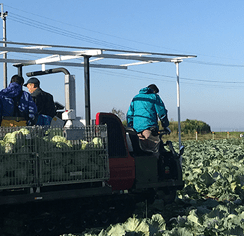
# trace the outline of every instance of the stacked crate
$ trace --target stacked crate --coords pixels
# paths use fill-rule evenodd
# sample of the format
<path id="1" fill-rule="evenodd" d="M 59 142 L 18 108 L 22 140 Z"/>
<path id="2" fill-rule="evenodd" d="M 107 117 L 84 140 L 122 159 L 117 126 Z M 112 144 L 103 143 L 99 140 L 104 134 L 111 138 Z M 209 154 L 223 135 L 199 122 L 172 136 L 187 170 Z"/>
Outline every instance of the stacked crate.
<path id="1" fill-rule="evenodd" d="M 106 126 L 89 126 L 70 129 L 49 127 L 12 127 L 11 128 L 1 127 L 0 146 L 0 189 L 27 187 L 39 187 L 47 185 L 54 185 L 76 183 L 100 181 L 108 180 L 109 176 L 109 172 L 107 148 L 107 131 Z"/>

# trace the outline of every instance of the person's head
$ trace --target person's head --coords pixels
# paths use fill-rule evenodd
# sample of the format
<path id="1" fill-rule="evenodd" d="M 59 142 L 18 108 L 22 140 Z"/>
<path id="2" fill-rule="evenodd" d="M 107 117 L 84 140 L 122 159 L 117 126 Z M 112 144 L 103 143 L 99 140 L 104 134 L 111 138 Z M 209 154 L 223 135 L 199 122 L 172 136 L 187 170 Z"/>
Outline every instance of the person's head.
<path id="1" fill-rule="evenodd" d="M 16 82 L 17 83 L 21 85 L 22 87 L 24 83 L 24 81 L 23 77 L 22 77 L 18 75 L 13 75 L 15 76 L 12 76 L 10 83 Z"/>
<path id="2" fill-rule="evenodd" d="M 33 77 L 31 78 L 27 81 L 28 82 L 23 85 L 28 88 L 29 92 L 32 93 L 38 88 L 40 87 L 40 82 L 37 78 Z"/>
<path id="3" fill-rule="evenodd" d="M 151 84 L 147 87 L 150 88 L 153 92 L 154 93 L 158 93 L 159 91 L 158 87 L 154 84 Z"/>

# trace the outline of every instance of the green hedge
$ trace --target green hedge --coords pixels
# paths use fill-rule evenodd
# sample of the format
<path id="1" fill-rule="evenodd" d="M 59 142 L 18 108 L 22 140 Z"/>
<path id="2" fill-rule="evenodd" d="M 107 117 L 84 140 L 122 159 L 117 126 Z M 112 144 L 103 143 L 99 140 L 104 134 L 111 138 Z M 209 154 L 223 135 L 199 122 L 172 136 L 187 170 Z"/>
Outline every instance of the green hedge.
<path id="1" fill-rule="evenodd" d="M 184 133 L 193 133 L 197 132 L 202 134 L 203 133 L 210 133 L 211 131 L 211 129 L 209 125 L 202 121 L 194 120 L 192 120 L 186 119 L 186 121 L 182 121 L 181 124 L 181 131 Z M 170 124 L 169 129 L 170 127 L 171 131 L 177 131 L 178 133 L 178 122 L 174 121 L 173 120 Z"/>
<path id="2" fill-rule="evenodd" d="M 181 124 L 181 131 L 184 133 L 193 133 L 197 132 L 202 134 L 203 133 L 210 133 L 211 131 L 211 130 L 210 126 L 206 123 L 202 121 L 186 119 L 186 121 L 182 121 Z M 169 128 L 170 128 L 172 132 L 178 132 L 178 122 L 174 121 L 170 121 L 170 123 Z M 125 120 L 122 122 L 124 126 L 127 126 L 127 122 Z M 162 129 L 161 123 L 159 121 L 159 129 Z"/>

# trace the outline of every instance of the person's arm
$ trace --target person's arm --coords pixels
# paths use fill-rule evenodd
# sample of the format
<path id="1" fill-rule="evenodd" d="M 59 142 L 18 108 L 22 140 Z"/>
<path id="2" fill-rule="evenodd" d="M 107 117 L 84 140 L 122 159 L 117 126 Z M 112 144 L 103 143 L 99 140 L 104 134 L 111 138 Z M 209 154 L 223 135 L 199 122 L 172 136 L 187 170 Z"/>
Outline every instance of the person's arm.
<path id="1" fill-rule="evenodd" d="M 133 120 L 134 112 L 133 101 L 132 101 L 128 110 L 126 118 L 127 122 L 127 126 L 130 127 L 134 128 L 133 127 Z"/>
<path id="2" fill-rule="evenodd" d="M 167 115 L 166 113 L 166 115 L 161 117 L 160 119 L 162 127 L 166 128 L 167 127 L 169 126 L 169 121 Z"/>
<path id="3" fill-rule="evenodd" d="M 28 123 L 29 125 L 33 125 L 37 122 L 36 121 L 38 115 L 37 111 L 37 107 L 31 96 L 28 93 L 28 113 L 29 119 Z"/>
<path id="4" fill-rule="evenodd" d="M 52 118 L 56 115 L 56 109 L 53 97 L 50 93 L 51 100 L 50 98 L 50 114 Z"/>
<path id="5" fill-rule="evenodd" d="M 159 96 L 160 95 L 156 95 L 156 100 L 155 105 L 156 111 L 158 115 L 161 122 L 162 126 L 163 127 L 165 128 L 169 126 L 169 123 L 167 114 L 168 112 L 163 102 Z"/>
<path id="6" fill-rule="evenodd" d="M 53 118 L 56 114 L 56 109 L 53 97 L 50 93 L 42 91 L 42 97 L 43 95 L 42 101 L 44 108 L 45 106 L 45 111 L 43 110 L 42 114 L 48 115 L 49 116 Z M 39 108 L 38 106 L 38 110 L 39 112 Z"/>
<path id="7" fill-rule="evenodd" d="M 37 108 L 37 109 L 38 114 L 42 114 L 46 111 L 44 111 L 45 104 L 45 100 L 44 100 L 42 95 L 40 94 L 31 98 L 33 99 L 33 100 Z"/>

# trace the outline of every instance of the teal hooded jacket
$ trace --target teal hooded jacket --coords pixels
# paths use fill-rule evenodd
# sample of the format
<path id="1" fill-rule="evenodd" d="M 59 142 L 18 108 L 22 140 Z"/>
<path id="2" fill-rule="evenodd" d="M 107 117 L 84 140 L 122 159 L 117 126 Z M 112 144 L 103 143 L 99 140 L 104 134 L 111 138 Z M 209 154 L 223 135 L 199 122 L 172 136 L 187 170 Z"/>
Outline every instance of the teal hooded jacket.
<path id="1" fill-rule="evenodd" d="M 147 87 L 140 90 L 138 95 L 135 96 L 132 101 L 128 110 L 127 115 L 127 125 L 130 127 L 134 128 L 138 133 L 153 126 L 158 128 L 158 118 L 160 119 L 163 127 L 168 127 L 169 123 L 167 116 L 167 111 L 163 102 L 158 94 L 154 93 L 152 89 L 151 89 Z"/>

